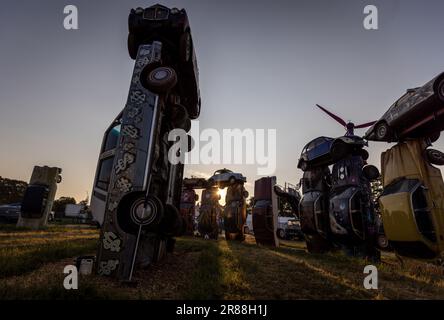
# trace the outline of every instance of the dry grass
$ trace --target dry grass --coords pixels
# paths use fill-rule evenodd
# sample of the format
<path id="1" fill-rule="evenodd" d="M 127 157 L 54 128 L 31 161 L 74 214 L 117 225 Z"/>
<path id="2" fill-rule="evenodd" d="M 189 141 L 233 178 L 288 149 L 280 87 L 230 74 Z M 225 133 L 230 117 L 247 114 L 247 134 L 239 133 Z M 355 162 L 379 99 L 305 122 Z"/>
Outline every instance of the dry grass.
<path id="1" fill-rule="evenodd" d="M 208 299 L 444 299 L 444 268 L 428 263 L 406 259 L 402 267 L 393 254 L 383 254 L 383 264 L 378 265 L 379 277 L 379 290 L 367 290 L 363 288 L 365 261 L 345 256 L 339 253 L 312 255 L 307 253 L 303 242 L 283 242 L 282 246 L 276 249 L 257 246 L 250 236 L 245 243 L 205 240 L 185 237 L 178 239 L 175 253 L 170 255 L 163 262 L 135 273 L 134 278 L 138 283 L 136 287 L 126 286 L 115 280 L 94 275 L 80 278 L 79 290 L 63 290 L 63 267 L 72 263 L 76 255 L 94 254 L 98 233 L 95 229 L 56 228 L 59 229 L 36 232 L 27 230 L 0 232 L 0 299 Z M 16 262 L 5 268 L 4 259 Z M 79 244 L 71 248 L 72 243 Z"/>

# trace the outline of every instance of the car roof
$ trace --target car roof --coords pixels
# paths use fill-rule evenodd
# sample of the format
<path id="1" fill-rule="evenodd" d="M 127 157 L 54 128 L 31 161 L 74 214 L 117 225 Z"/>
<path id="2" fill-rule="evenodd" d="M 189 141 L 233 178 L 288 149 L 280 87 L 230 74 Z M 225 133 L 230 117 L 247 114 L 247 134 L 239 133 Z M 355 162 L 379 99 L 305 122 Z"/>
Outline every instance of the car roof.
<path id="1" fill-rule="evenodd" d="M 321 137 L 318 137 L 312 140 L 309 143 L 308 142 L 304 148 L 320 140 L 329 141 L 335 140 L 333 138 L 324 136 L 319 136 Z"/>
<path id="2" fill-rule="evenodd" d="M 234 173 L 230 170 L 225 168 L 224 169 L 220 169 L 215 171 L 213 175 L 225 173 Z"/>

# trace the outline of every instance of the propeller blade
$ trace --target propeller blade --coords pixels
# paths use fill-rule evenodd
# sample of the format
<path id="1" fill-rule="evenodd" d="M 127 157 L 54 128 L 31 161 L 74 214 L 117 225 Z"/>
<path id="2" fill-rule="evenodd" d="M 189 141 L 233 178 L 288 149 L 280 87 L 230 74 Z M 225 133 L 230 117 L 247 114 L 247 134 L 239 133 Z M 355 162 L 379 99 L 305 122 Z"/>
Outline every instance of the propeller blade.
<path id="1" fill-rule="evenodd" d="M 355 126 L 356 129 L 365 128 L 369 127 L 376 123 L 378 121 L 373 121 L 371 122 L 370 122 L 358 125 Z"/>
<path id="2" fill-rule="evenodd" d="M 343 119 L 327 110 L 321 106 L 317 104 L 316 105 L 316 106 L 326 113 L 338 122 L 345 127 L 346 127 L 347 124 Z"/>

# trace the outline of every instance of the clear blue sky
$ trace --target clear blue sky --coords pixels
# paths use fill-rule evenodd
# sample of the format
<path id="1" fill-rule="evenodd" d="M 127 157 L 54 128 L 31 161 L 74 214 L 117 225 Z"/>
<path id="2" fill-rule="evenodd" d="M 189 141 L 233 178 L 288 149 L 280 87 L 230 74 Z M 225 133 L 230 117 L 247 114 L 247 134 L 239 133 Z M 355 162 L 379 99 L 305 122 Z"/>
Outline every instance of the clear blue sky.
<path id="1" fill-rule="evenodd" d="M 200 69 L 202 101 L 201 128 L 277 128 L 277 175 L 279 183 L 298 181 L 301 175 L 296 166 L 301 149 L 310 140 L 320 135 L 339 136 L 345 131 L 314 107 L 315 102 L 326 106 L 346 119 L 359 123 L 377 119 L 407 88 L 421 85 L 444 70 L 443 1 L 358 1 L 319 1 L 247 0 L 231 1 L 190 0 L 186 1 L 163 1 L 163 5 L 187 8 L 190 20 Z M 0 175 L 28 181 L 34 164 L 59 166 L 63 168 L 64 181 L 59 187 L 58 196 L 74 196 L 80 201 L 91 190 L 102 134 L 109 123 L 123 107 L 126 100 L 133 63 L 126 51 L 127 15 L 131 7 L 146 6 L 156 3 L 147 1 L 59 1 L 3 0 L 0 16 Z M 366 4 L 375 4 L 379 10 L 379 31 L 367 31 L 362 27 L 363 9 Z M 68 4 L 78 5 L 79 13 L 79 31 L 63 30 L 63 7 Z M 379 153 L 389 145 L 370 143 L 370 162 L 379 166 Z M 256 166 L 234 166 L 230 168 L 243 172 L 252 184 L 256 178 Z M 220 166 L 188 166 L 187 172 L 209 175 Z M 444 150 L 442 138 L 436 145 Z"/>

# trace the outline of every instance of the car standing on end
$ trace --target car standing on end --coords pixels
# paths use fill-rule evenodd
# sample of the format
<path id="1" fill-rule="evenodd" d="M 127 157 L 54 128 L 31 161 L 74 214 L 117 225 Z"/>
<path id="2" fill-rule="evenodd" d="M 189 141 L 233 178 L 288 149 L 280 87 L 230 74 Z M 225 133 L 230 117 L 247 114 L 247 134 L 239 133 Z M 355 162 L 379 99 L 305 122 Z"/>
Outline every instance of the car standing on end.
<path id="1" fill-rule="evenodd" d="M 97 272 L 101 275 L 114 276 L 123 280 L 131 280 L 135 265 L 146 266 L 164 257 L 166 251 L 172 251 L 174 247 L 174 237 L 183 232 L 183 222 L 179 212 L 182 187 L 183 163 L 173 164 L 168 158 L 168 151 L 173 143 L 167 138 L 172 129 L 182 129 L 188 132 L 191 125 L 190 119 L 198 118 L 200 111 L 200 101 L 198 85 L 198 70 L 191 39 L 189 26 L 185 10 L 171 9 L 158 5 L 144 9 L 140 8 L 131 10 L 128 20 L 129 24 L 128 49 L 130 55 L 135 61 L 127 102 L 124 108 L 106 131 L 103 140 L 96 172 L 91 202 L 91 209 L 95 219 L 102 225 L 99 250 L 97 256 Z M 179 150 L 180 154 L 189 150 Z"/>
<path id="2" fill-rule="evenodd" d="M 390 107 L 386 113 L 366 132 L 365 137 L 368 140 L 393 142 L 408 138 L 429 137 L 432 142 L 438 140 L 441 131 L 444 130 L 444 73 L 442 73 L 421 87 L 410 89 L 393 104 Z"/>

